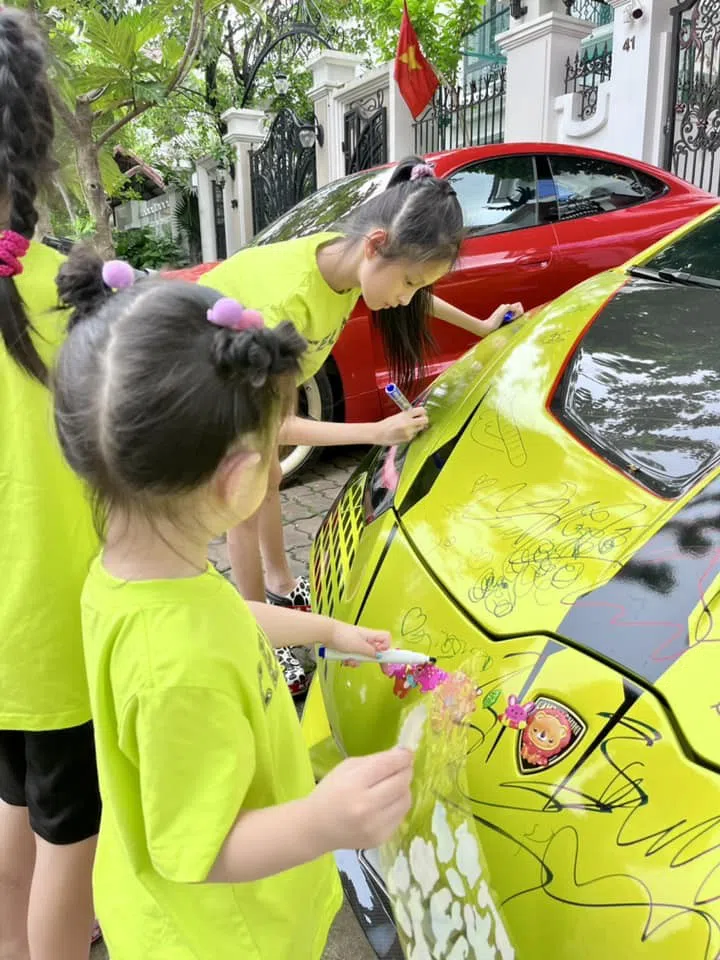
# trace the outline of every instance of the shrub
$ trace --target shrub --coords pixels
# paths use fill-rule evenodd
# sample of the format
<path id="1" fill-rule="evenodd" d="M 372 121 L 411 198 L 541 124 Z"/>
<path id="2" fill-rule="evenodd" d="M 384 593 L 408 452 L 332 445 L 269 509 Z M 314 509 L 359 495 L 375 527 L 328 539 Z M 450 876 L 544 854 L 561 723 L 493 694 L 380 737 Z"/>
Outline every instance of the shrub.
<path id="1" fill-rule="evenodd" d="M 114 239 L 117 257 L 128 262 L 137 269 L 160 269 L 168 267 L 177 267 L 185 265 L 186 259 L 182 249 L 169 233 L 156 233 L 150 226 L 122 231 L 117 231 L 114 235 Z"/>

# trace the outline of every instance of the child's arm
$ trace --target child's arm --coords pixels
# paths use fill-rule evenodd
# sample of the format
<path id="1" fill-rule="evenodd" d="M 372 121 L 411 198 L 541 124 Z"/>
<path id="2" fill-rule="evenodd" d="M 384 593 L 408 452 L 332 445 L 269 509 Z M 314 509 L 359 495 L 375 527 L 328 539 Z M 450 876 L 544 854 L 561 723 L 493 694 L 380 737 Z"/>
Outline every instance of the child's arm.
<path id="1" fill-rule="evenodd" d="M 319 421 L 292 416 L 287 419 L 280 430 L 279 441 L 281 445 L 341 446 L 348 445 L 373 445 L 390 446 L 408 441 L 428 426 L 428 418 L 423 408 L 418 407 L 389 417 L 375 423 L 347 423 Z"/>
<path id="2" fill-rule="evenodd" d="M 405 817 L 411 805 L 410 785 L 412 774 L 412 755 L 407 749 L 395 748 L 385 752 L 346 760 L 333 770 L 308 797 L 277 806 L 242 812 L 229 833 L 205 882 L 245 883 L 262 879 L 311 861 L 336 849 L 373 848 L 386 841 Z"/>
<path id="3" fill-rule="evenodd" d="M 512 311 L 514 318 L 522 315 L 524 311 L 522 303 L 502 304 L 485 320 L 481 320 L 457 308 L 436 296 L 433 295 L 432 312 L 435 317 L 451 324 L 482 338 L 500 327 L 506 314 Z"/>
<path id="4" fill-rule="evenodd" d="M 390 647 L 391 639 L 389 632 L 374 630 L 349 624 L 330 618 L 308 613 L 299 614 L 290 609 L 259 602 L 250 601 L 248 607 L 274 647 L 305 646 L 320 644 L 348 654 L 348 659 L 352 659 L 352 654 L 371 656 Z"/>

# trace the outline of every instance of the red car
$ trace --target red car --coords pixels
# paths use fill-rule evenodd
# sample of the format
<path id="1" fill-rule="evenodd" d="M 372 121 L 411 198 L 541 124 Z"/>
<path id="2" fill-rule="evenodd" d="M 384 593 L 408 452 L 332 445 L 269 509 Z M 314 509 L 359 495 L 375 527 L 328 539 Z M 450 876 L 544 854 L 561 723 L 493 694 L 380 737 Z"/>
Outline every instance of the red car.
<path id="1" fill-rule="evenodd" d="M 436 286 L 437 295 L 481 319 L 489 315 L 500 303 L 521 301 L 527 310 L 547 302 L 593 274 L 621 264 L 679 226 L 718 203 L 718 199 L 664 171 L 640 162 L 607 153 L 557 144 L 505 143 L 457 150 L 428 157 L 438 176 L 451 180 L 462 206 L 468 235 L 454 270 Z M 323 369 L 301 390 L 300 409 L 314 418 L 354 421 L 374 421 L 397 411 L 383 391 L 390 378 L 383 348 L 361 300 Z M 257 235 L 251 244 L 265 244 L 329 229 L 338 219 L 386 185 L 391 167 L 358 173 L 325 186 Z M 472 344 L 473 336 L 437 320 L 433 330 L 439 349 L 428 368 L 426 380 L 418 384 L 418 392 Z M 310 461 L 314 448 L 287 448 L 282 462 L 286 478 Z M 183 277 L 195 279 L 212 267 L 212 263 L 179 272 Z"/>

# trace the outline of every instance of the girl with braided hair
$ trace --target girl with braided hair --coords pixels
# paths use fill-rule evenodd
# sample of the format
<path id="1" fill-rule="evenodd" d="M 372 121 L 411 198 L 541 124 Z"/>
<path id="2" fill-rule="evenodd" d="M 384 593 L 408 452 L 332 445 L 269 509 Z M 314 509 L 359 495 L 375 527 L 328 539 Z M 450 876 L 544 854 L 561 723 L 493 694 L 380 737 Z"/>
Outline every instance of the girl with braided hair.
<path id="1" fill-rule="evenodd" d="M 32 239 L 37 220 L 35 197 L 50 169 L 53 128 L 43 45 L 26 14 L 0 7 L 0 528 L 3 532 L 0 573 L 3 594 L 0 606 L 0 957 L 27 960 L 88 960 L 92 921 L 91 874 L 100 809 L 89 701 L 82 653 L 80 590 L 98 543 L 81 484 L 64 463 L 52 426 L 49 368 L 64 336 L 68 316 L 59 310 L 55 279 L 64 258 Z"/>

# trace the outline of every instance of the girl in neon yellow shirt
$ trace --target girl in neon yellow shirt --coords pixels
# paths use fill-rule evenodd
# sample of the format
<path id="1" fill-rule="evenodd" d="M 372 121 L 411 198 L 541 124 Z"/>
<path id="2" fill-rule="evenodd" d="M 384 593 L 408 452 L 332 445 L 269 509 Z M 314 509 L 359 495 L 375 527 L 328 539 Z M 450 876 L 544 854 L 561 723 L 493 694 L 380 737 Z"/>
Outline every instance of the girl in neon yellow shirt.
<path id="1" fill-rule="evenodd" d="M 60 273 L 62 299 L 76 308 L 73 328 L 60 354 L 55 375 L 56 421 L 61 444 L 71 466 L 94 490 L 103 520 L 105 548 L 91 569 L 82 598 L 84 646 L 95 727 L 103 809 L 95 874 L 96 905 L 112 960 L 219 960 L 318 960 L 342 898 L 331 850 L 377 844 L 390 835 L 409 810 L 412 757 L 401 749 L 344 762 L 316 788 L 293 703 L 270 645 L 324 643 L 347 654 L 372 654 L 389 646 L 389 635 L 267 605 L 247 603 L 206 561 L 209 541 L 254 512 L 264 497 L 280 422 L 291 406 L 305 343 L 289 322 L 267 329 L 260 314 L 201 286 L 168 280 L 144 280 L 110 298 L 103 283 L 116 288 L 132 279 L 132 272 L 79 252 Z"/>
<path id="2" fill-rule="evenodd" d="M 450 182 L 433 176 L 432 168 L 415 156 L 397 164 L 386 190 L 356 208 L 334 233 L 324 233 L 286 242 L 246 248 L 202 276 L 198 282 L 263 311 L 269 326 L 289 318 L 309 344 L 301 365 L 300 383 L 316 373 L 325 362 L 360 296 L 364 298 L 380 331 L 392 376 L 402 389 L 411 384 L 432 346 L 428 325 L 431 315 L 483 337 L 500 326 L 506 313 L 522 314 L 522 304 L 502 304 L 487 320 L 479 320 L 432 295 L 432 285 L 452 268 L 464 235 L 462 210 Z M 291 572 L 284 546 L 279 493 L 280 465 L 274 457 L 268 496 L 256 515 L 228 533 L 228 547 L 235 581 L 245 598 L 309 609 L 309 586 L 305 576 L 296 581 Z M 394 444 L 409 440 L 427 425 L 425 411 L 419 407 L 375 423 L 356 424 L 317 422 L 292 416 L 281 430 L 282 443 L 320 446 L 354 444 Z M 289 650 L 280 654 L 293 692 L 302 693 L 308 684 Z"/>
<path id="3" fill-rule="evenodd" d="M 31 241 L 37 221 L 36 193 L 50 164 L 53 127 L 43 45 L 25 14 L 0 7 L 0 529 L 3 543 L 0 552 L 0 935 L 0 956 L 25 960 L 88 960 L 92 920 L 91 872 L 100 808 L 89 700 L 82 654 L 80 600 L 82 585 L 98 545 L 83 488 L 64 462 L 52 426 L 48 369 L 65 334 L 67 313 L 59 312 L 55 278 L 63 258 L 49 247 Z"/>

